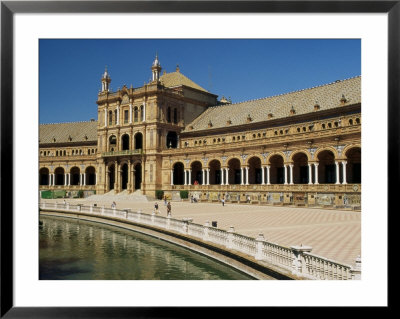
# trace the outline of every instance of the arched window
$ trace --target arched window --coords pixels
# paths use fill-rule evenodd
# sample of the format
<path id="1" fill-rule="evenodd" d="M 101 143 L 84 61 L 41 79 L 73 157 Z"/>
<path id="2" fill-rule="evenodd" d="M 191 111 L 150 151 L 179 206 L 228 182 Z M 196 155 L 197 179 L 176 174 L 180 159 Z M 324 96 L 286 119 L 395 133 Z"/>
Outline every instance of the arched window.
<path id="1" fill-rule="evenodd" d="M 173 123 L 176 124 L 178 123 L 178 113 L 176 108 L 174 108 L 173 115 Z"/>
<path id="2" fill-rule="evenodd" d="M 129 112 L 130 111 L 126 110 L 124 112 L 124 122 L 125 124 L 128 123 Z"/>
<path id="3" fill-rule="evenodd" d="M 138 122 L 138 108 L 136 107 L 134 107 L 134 122 Z"/>
<path id="4" fill-rule="evenodd" d="M 112 121 L 113 115 L 112 111 L 109 111 L 109 125 L 112 125 Z"/>
<path id="5" fill-rule="evenodd" d="M 135 150 L 142 149 L 143 147 L 143 137 L 142 133 L 137 133 L 134 137 L 135 146 Z"/>

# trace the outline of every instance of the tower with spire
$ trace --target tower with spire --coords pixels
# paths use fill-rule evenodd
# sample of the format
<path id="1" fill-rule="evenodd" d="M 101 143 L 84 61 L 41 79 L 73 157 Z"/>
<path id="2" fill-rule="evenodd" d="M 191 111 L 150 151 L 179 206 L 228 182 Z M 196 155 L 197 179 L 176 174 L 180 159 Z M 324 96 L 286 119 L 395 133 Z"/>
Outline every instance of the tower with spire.
<path id="1" fill-rule="evenodd" d="M 101 80 L 102 84 L 102 88 L 101 92 L 109 92 L 109 85 L 111 81 L 111 79 L 109 75 L 107 69 L 107 65 L 105 68 L 105 71 L 103 75 Z"/>
<path id="2" fill-rule="evenodd" d="M 152 81 L 159 81 L 160 76 L 161 72 L 161 68 L 162 70 L 160 63 L 158 59 L 158 55 L 156 52 L 156 55 L 155 60 L 154 60 L 151 68 L 152 72 Z"/>

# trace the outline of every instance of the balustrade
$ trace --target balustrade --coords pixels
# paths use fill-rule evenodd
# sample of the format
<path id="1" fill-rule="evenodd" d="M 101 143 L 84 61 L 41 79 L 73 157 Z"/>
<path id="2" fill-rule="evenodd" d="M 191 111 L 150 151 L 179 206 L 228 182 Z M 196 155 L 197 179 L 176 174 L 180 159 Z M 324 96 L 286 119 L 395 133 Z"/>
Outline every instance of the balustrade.
<path id="1" fill-rule="evenodd" d="M 92 215 L 115 217 L 122 219 L 130 220 L 140 224 L 151 225 L 177 232 L 182 233 L 219 245 L 227 247 L 227 249 L 237 251 L 267 262 L 271 264 L 291 271 L 298 276 L 311 279 L 332 280 L 353 280 L 361 278 L 361 260 L 358 256 L 356 260 L 356 268 L 324 258 L 311 253 L 311 247 L 299 246 L 294 246 L 289 248 L 266 241 L 261 233 L 257 239 L 234 233 L 233 227 L 228 231 L 210 227 L 208 221 L 204 226 L 192 223 L 188 220 L 178 220 L 168 217 L 145 214 L 140 211 L 133 212 L 128 209 L 122 210 L 94 206 L 76 205 L 44 202 L 39 204 L 39 207 L 48 211 L 66 211 L 84 213 Z"/>

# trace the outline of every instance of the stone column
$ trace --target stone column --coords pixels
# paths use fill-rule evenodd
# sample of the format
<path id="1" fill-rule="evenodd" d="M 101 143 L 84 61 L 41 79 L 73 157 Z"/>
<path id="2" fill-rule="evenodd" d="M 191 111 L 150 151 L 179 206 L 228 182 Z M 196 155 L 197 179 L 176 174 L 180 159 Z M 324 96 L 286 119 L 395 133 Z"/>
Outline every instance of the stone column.
<path id="1" fill-rule="evenodd" d="M 82 173 L 80 173 L 79 176 L 79 185 L 82 186 Z"/>
<path id="2" fill-rule="evenodd" d="M 189 185 L 191 185 L 191 171 L 193 170 L 189 169 L 188 172 L 189 177 L 188 184 Z"/>
<path id="3" fill-rule="evenodd" d="M 130 103 L 129 106 L 130 107 L 129 112 L 129 124 L 132 124 L 132 103 Z"/>
<path id="4" fill-rule="evenodd" d="M 318 179 L 318 167 L 319 163 L 314 163 L 315 173 L 315 180 L 314 184 L 319 184 Z"/>
<path id="5" fill-rule="evenodd" d="M 263 244 L 265 241 L 264 235 L 263 234 L 259 234 L 259 236 L 255 239 L 256 243 L 256 251 L 255 256 L 254 256 L 256 260 L 260 260 L 264 259 L 263 252 Z"/>
<path id="6" fill-rule="evenodd" d="M 288 165 L 284 164 L 284 183 L 285 185 L 288 184 L 287 181 L 287 166 Z"/>
<path id="7" fill-rule="evenodd" d="M 312 164 L 308 163 L 308 170 L 309 176 L 309 180 L 308 184 L 311 184 L 309 185 L 313 184 L 312 181 Z"/>
<path id="8" fill-rule="evenodd" d="M 342 161 L 343 175 L 343 183 L 341 184 L 347 184 L 346 168 L 347 162 L 348 161 Z"/>
<path id="9" fill-rule="evenodd" d="M 86 173 L 83 173 L 83 185 L 86 186 Z"/>
<path id="10" fill-rule="evenodd" d="M 337 161 L 335 161 L 336 169 L 336 183 L 334 184 L 340 184 L 340 173 L 339 168 L 340 170 L 339 166 L 339 162 Z"/>
<path id="11" fill-rule="evenodd" d="M 173 169 L 170 170 L 171 176 L 170 175 L 171 186 L 175 185 L 173 183 Z"/>
<path id="12" fill-rule="evenodd" d="M 224 170 L 225 169 L 221 168 L 221 185 L 224 185 Z"/>
<path id="13" fill-rule="evenodd" d="M 293 164 L 291 164 L 289 165 L 290 169 L 290 184 L 294 184 L 293 179 Z"/>
<path id="14" fill-rule="evenodd" d="M 55 175 L 53 172 L 52 176 L 53 174 L 52 185 L 53 186 L 55 186 Z"/>
<path id="15" fill-rule="evenodd" d="M 224 184 L 229 185 L 229 168 L 225 168 L 226 172 L 226 183 Z"/>
<path id="16" fill-rule="evenodd" d="M 184 170 L 184 185 L 187 185 L 187 170 Z"/>
<path id="17" fill-rule="evenodd" d="M 246 171 L 246 185 L 249 185 L 249 167 L 245 167 Z"/>
<path id="18" fill-rule="evenodd" d="M 268 165 L 266 166 L 267 170 L 267 185 L 270 185 L 270 165 Z"/>
<path id="19" fill-rule="evenodd" d="M 118 192 L 118 187 L 119 171 L 119 165 L 117 161 L 115 161 L 114 170 L 114 175 L 115 173 L 114 180 L 114 191 L 117 192 Z"/>
<path id="20" fill-rule="evenodd" d="M 147 121 L 146 120 L 146 102 L 143 102 L 143 122 Z"/>
<path id="21" fill-rule="evenodd" d="M 52 175 L 53 174 L 49 173 L 49 179 L 48 186 L 51 186 L 52 184 Z"/>
<path id="22" fill-rule="evenodd" d="M 68 173 L 68 186 L 72 185 L 70 183 L 70 173 Z"/>
<path id="23" fill-rule="evenodd" d="M 210 170 L 211 169 L 207 168 L 207 185 L 211 185 L 209 183 L 209 176 Z"/>
<path id="24" fill-rule="evenodd" d="M 262 173 L 262 180 L 261 184 L 264 185 L 265 185 L 265 167 L 263 166 L 261 167 Z"/>
<path id="25" fill-rule="evenodd" d="M 244 185 L 244 173 L 243 169 L 245 168 L 241 167 L 241 185 Z"/>
<path id="26" fill-rule="evenodd" d="M 104 119 L 105 117 L 105 125 L 103 126 L 107 127 L 107 123 L 108 119 L 107 117 L 108 115 L 108 111 L 106 107 L 104 110 L 105 114 Z"/>
<path id="27" fill-rule="evenodd" d="M 97 185 L 98 184 L 97 181 L 97 175 L 98 175 L 96 171 L 95 176 L 95 183 L 93 184 Z"/>
<path id="28" fill-rule="evenodd" d="M 119 125 L 120 124 L 119 120 L 120 116 L 120 111 L 119 113 L 120 107 L 118 104 L 117 109 L 117 114 L 116 125 Z"/>

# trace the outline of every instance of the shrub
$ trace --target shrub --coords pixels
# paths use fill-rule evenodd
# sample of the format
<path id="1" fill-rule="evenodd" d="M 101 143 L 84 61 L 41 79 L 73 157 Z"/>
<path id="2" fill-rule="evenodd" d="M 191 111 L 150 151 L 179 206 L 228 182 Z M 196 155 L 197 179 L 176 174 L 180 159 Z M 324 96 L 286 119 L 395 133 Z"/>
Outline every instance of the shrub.
<path id="1" fill-rule="evenodd" d="M 160 200 L 162 200 L 164 195 L 164 191 L 162 190 L 156 190 L 155 193 L 155 197 Z"/>
<path id="2" fill-rule="evenodd" d="M 188 191 L 186 190 L 182 190 L 181 189 L 180 194 L 181 199 L 187 199 L 188 197 Z"/>

